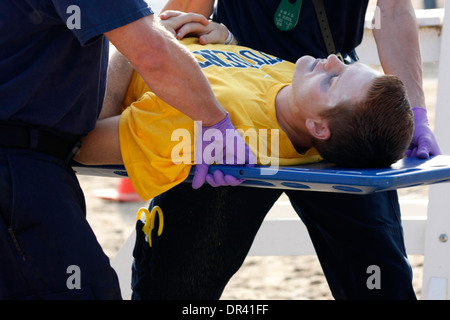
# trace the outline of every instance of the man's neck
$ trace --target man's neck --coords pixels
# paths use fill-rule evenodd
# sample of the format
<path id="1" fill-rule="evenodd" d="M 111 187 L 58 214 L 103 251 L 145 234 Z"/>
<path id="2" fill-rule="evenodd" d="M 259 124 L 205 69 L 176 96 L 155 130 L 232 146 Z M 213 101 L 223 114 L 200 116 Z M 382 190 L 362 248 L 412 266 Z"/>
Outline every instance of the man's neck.
<path id="1" fill-rule="evenodd" d="M 293 105 L 292 84 L 281 89 L 278 93 L 276 97 L 275 103 L 276 115 L 280 128 L 285 132 L 297 151 L 297 152 L 301 153 L 312 147 L 311 137 L 305 126 L 305 119 L 300 109 Z"/>

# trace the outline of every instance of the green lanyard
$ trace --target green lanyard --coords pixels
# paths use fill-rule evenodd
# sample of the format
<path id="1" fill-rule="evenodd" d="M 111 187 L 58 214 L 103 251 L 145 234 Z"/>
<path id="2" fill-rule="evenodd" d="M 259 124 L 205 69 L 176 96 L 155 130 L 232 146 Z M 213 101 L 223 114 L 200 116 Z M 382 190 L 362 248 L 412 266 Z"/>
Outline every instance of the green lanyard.
<path id="1" fill-rule="evenodd" d="M 274 20 L 276 27 L 282 31 L 288 31 L 292 29 L 297 25 L 299 18 L 303 0 L 281 0 L 281 1 L 275 13 Z"/>

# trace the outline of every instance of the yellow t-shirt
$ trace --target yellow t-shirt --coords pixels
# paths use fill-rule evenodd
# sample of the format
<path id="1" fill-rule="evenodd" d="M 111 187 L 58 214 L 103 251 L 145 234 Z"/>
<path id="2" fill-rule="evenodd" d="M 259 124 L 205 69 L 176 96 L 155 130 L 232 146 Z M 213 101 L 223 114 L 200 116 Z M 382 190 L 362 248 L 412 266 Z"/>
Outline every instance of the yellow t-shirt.
<path id="1" fill-rule="evenodd" d="M 268 165 L 276 158 L 281 166 L 318 162 L 323 159 L 313 147 L 303 154 L 298 154 L 287 136 L 278 125 L 275 108 L 275 97 L 282 88 L 291 83 L 294 68 L 294 64 L 245 47 L 225 45 L 200 45 L 194 37 L 182 42 L 196 57 L 218 100 L 229 113 L 232 122 L 236 129 L 242 129 L 249 136 L 257 136 L 258 144 L 247 142 L 257 158 L 259 164 Z M 136 191 L 143 199 L 147 200 L 166 191 L 185 180 L 190 172 L 194 157 L 194 120 L 167 104 L 150 91 L 141 77 L 135 72 L 132 78 L 124 103 L 124 110 L 121 117 L 119 130 L 122 155 L 126 169 Z M 272 143 L 277 143 L 276 148 L 272 148 Z"/>

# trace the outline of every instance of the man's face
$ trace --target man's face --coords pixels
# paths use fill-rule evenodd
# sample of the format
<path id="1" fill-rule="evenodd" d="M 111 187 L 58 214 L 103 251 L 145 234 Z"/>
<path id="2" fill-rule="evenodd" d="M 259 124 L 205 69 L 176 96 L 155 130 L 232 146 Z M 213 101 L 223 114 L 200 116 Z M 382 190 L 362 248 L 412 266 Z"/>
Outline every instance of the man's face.
<path id="1" fill-rule="evenodd" d="M 295 105 L 302 109 L 303 112 L 312 117 L 327 109 L 334 107 L 340 102 L 345 101 L 350 101 L 354 103 L 362 101 L 366 95 L 374 78 L 382 74 L 363 64 L 357 63 L 346 65 L 339 60 L 335 55 L 331 55 L 326 59 L 316 59 L 310 56 L 305 56 L 297 60 L 292 83 L 294 90 Z"/>

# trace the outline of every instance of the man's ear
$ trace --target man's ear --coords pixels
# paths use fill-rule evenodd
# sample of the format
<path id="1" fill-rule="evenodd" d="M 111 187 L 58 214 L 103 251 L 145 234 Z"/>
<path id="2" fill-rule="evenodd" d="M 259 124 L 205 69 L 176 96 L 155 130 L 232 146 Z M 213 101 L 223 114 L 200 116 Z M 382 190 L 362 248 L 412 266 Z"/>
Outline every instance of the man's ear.
<path id="1" fill-rule="evenodd" d="M 324 141 L 329 139 L 331 135 L 330 130 L 328 126 L 328 122 L 323 119 L 307 119 L 306 122 L 306 127 L 311 135 L 316 138 Z"/>

